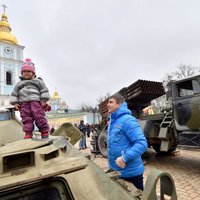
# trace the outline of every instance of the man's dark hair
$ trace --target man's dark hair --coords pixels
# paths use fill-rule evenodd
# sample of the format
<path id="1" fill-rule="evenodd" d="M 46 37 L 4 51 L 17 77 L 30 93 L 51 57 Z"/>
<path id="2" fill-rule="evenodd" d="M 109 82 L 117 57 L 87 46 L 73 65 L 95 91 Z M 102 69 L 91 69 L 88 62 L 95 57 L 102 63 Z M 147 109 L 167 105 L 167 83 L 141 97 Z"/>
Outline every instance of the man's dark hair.
<path id="1" fill-rule="evenodd" d="M 115 99 L 117 103 L 123 103 L 125 100 L 123 96 L 118 93 L 115 94 L 109 97 L 110 100 L 112 98 Z"/>

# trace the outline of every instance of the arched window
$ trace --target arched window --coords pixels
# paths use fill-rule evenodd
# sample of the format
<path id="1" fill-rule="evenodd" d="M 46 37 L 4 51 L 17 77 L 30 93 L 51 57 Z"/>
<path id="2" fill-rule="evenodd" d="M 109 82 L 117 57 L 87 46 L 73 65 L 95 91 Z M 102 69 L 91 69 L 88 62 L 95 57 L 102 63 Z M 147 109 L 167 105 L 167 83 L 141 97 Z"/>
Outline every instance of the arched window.
<path id="1" fill-rule="evenodd" d="M 8 85 L 12 85 L 12 73 L 8 71 L 6 73 L 6 84 Z"/>

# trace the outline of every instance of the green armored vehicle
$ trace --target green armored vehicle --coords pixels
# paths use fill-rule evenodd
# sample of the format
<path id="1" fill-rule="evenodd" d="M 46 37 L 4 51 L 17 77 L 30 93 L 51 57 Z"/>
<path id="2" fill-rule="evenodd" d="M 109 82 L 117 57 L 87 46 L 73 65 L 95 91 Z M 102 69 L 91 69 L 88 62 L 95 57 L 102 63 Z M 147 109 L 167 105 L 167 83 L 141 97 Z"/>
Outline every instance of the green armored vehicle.
<path id="1" fill-rule="evenodd" d="M 200 148 L 200 86 L 200 75 L 189 77 L 179 80 L 170 82 L 168 85 L 168 89 L 166 94 L 169 107 L 161 113 L 142 117 L 147 120 L 147 122 L 144 128 L 144 132 L 149 142 L 154 148 L 158 152 L 170 152 L 174 150 L 177 146 L 191 147 Z"/>
<path id="2" fill-rule="evenodd" d="M 156 152 L 167 152 L 169 153 L 176 149 L 177 146 L 200 148 L 200 75 L 184 78 L 180 80 L 169 82 L 166 93 L 161 82 L 148 81 L 144 80 L 138 80 L 129 86 L 118 91 L 125 99 L 129 108 L 140 123 L 148 142 L 149 147 L 152 146 Z M 94 137 L 92 143 L 92 152 L 96 153 L 100 152 L 103 156 L 107 157 L 107 151 L 106 130 L 104 129 L 98 132 Z M 150 105 L 151 101 L 161 96 L 166 98 L 165 101 L 169 106 L 161 112 L 152 112 L 144 116 L 143 109 Z M 101 114 L 104 121 L 106 121 L 108 116 L 107 109 L 107 100 L 106 100 L 99 104 L 99 111 Z"/>
<path id="3" fill-rule="evenodd" d="M 22 131 L 21 123 L 17 118 L 15 115 L 14 108 L 13 106 L 10 107 L 5 109 L 5 108 L 0 110 L 0 146 L 4 145 L 7 143 L 15 141 L 23 138 L 24 137 L 24 133 Z"/>
<path id="4" fill-rule="evenodd" d="M 146 182 L 144 192 L 139 191 L 131 184 L 124 182 L 118 178 L 119 174 L 117 172 L 110 170 L 106 173 L 90 160 L 88 156 L 83 154 L 73 146 L 79 139 L 82 133 L 70 123 L 65 123 L 58 129 L 54 133 L 50 138 L 42 139 L 36 133 L 32 139 L 19 139 L 16 141 L 1 143 L 0 152 L 0 199 L 5 200 L 95 200 L 131 200 L 136 199 L 149 200 L 164 199 L 166 195 L 173 200 L 177 200 L 176 192 L 173 180 L 170 174 L 156 170 L 153 171 L 148 177 Z M 8 139 L 13 132 L 16 136 L 20 132 L 12 119 L 9 119 L 0 121 L 0 128 L 4 127 L 0 131 L 0 135 L 7 135 Z M 10 125 L 5 129 L 6 121 L 10 121 Z M 14 127 L 15 125 L 16 131 L 11 128 L 13 123 Z M 156 188 L 160 191 L 158 195 L 157 193 Z"/>

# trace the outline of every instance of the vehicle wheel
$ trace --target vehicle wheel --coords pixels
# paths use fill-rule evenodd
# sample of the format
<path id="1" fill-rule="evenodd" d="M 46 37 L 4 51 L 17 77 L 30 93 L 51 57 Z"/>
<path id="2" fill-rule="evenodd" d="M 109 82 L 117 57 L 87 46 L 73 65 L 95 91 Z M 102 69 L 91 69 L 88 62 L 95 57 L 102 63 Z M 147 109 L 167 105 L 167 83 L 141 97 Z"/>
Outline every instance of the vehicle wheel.
<path id="1" fill-rule="evenodd" d="M 157 153 L 164 155 L 171 155 L 171 153 L 177 148 L 172 148 L 170 149 L 166 152 L 164 152 L 160 151 L 160 144 L 155 144 L 154 143 L 153 148 Z"/>
<path id="2" fill-rule="evenodd" d="M 150 133 L 152 130 L 154 126 L 153 121 L 151 120 L 147 120 L 145 125 L 144 126 L 143 131 L 146 138 L 149 138 L 150 134 Z"/>
<path id="3" fill-rule="evenodd" d="M 152 145 L 154 150 L 158 153 L 160 153 L 160 144 L 154 144 Z"/>
<path id="4" fill-rule="evenodd" d="M 107 142 L 107 136 L 106 132 L 102 132 L 99 134 L 98 143 L 99 149 L 103 157 L 107 158 L 108 157 Z"/>

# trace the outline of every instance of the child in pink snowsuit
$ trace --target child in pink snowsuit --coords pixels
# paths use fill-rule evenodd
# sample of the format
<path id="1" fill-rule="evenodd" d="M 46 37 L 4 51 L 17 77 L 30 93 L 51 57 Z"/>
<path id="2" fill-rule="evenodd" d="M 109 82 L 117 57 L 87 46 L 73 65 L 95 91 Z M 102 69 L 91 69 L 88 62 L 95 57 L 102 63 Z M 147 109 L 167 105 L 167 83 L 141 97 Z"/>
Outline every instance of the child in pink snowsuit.
<path id="1" fill-rule="evenodd" d="M 48 89 L 45 84 L 41 78 L 36 78 L 35 69 L 35 67 L 31 60 L 32 59 L 27 58 L 23 64 L 21 68 L 21 75 L 23 75 L 19 78 L 21 79 L 16 85 L 11 95 L 12 96 L 11 101 L 10 103 L 15 106 L 16 110 L 19 110 L 21 118 L 22 118 L 23 130 L 25 133 L 25 139 L 32 138 L 32 133 L 34 130 L 34 123 L 35 123 L 41 133 L 41 137 L 44 138 L 48 138 L 49 132 L 49 126 L 47 120 L 45 116 L 45 110 L 48 110 L 49 108 L 48 104 L 46 103 L 49 99 L 50 97 Z"/>

